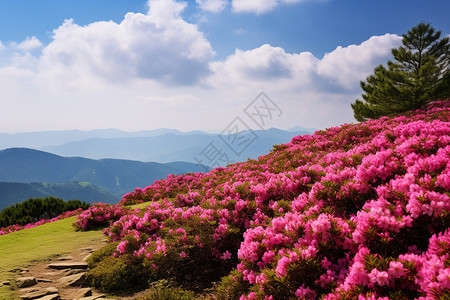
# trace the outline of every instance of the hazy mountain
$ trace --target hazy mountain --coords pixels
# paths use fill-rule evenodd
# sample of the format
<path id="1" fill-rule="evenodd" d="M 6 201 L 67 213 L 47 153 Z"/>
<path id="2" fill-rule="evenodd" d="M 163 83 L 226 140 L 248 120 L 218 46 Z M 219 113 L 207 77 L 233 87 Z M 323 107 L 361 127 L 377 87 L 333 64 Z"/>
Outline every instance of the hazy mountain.
<path id="1" fill-rule="evenodd" d="M 110 193 L 105 190 L 86 182 L 48 183 L 22 183 L 0 182 L 0 211 L 6 207 L 13 204 L 22 202 L 30 198 L 43 198 L 51 196 L 57 197 L 66 200 L 80 200 L 91 203 L 96 203 L 100 202 L 105 203 L 117 203 L 122 198 L 118 195 Z"/>
<path id="2" fill-rule="evenodd" d="M 248 158 L 255 158 L 268 152 L 276 145 L 289 142 L 294 136 L 312 133 L 308 131 L 285 131 L 273 128 L 265 131 L 260 130 L 244 133 L 238 136 L 228 135 L 228 131 L 221 134 L 209 134 L 202 132 L 195 132 L 182 134 L 170 133 L 155 136 L 118 138 L 95 138 L 69 143 L 63 145 L 43 147 L 40 149 L 63 156 L 78 156 L 96 159 L 104 158 L 127 159 L 142 161 L 156 161 L 160 162 L 183 161 L 195 163 L 200 160 L 206 165 L 214 165 L 214 162 L 200 159 L 209 146 L 213 145 L 213 148 L 228 156 L 228 162 L 244 161 Z M 225 166 L 226 162 L 220 165 Z"/>
<path id="3" fill-rule="evenodd" d="M 190 132 L 184 133 L 174 129 L 168 129 L 163 128 L 159 129 L 139 131 L 135 132 L 126 132 L 115 129 L 103 129 L 87 131 L 74 130 L 34 132 L 12 134 L 0 133 L 0 149 L 12 148 L 14 147 L 37 148 L 41 148 L 47 146 L 55 146 L 77 141 L 80 141 L 92 138 L 122 138 L 129 137 L 127 138 L 142 137 L 151 137 L 170 133 L 178 135 L 183 135 L 190 134 Z M 206 135 L 208 134 L 200 131 L 195 131 L 195 133 L 201 133 Z"/>
<path id="4" fill-rule="evenodd" d="M 319 129 L 313 128 L 307 128 L 299 126 L 295 126 L 291 128 L 286 131 L 295 132 L 301 131 L 302 132 L 307 132 L 308 134 L 312 134 Z"/>
<path id="5" fill-rule="evenodd" d="M 114 194 L 119 195 L 132 191 L 137 187 L 144 187 L 158 179 L 166 178 L 170 174 L 181 174 L 189 172 L 197 172 L 206 170 L 204 166 L 191 163 L 179 162 L 164 164 L 152 162 L 141 162 L 137 161 L 109 159 L 95 160 L 78 157 L 64 157 L 40 151 L 24 148 L 13 148 L 0 151 L 0 181 L 5 182 L 10 182 L 29 183 L 33 182 L 62 183 L 73 181 L 84 182 L 88 182 L 109 192 Z"/>

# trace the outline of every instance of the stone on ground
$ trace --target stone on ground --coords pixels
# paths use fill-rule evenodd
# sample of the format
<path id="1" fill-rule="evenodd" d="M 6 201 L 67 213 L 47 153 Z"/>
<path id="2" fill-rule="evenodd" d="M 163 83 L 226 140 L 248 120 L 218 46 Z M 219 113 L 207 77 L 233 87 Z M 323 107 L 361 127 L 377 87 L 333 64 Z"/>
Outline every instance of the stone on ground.
<path id="1" fill-rule="evenodd" d="M 92 296 L 92 292 L 91 288 L 82 288 L 71 294 L 71 299 L 81 299 L 87 297 Z"/>
<path id="2" fill-rule="evenodd" d="M 78 273 L 80 274 L 76 274 L 63 277 L 59 279 L 58 280 L 57 282 L 62 285 L 67 286 L 80 286 L 84 284 L 85 282 L 85 273 Z"/>
<path id="3" fill-rule="evenodd" d="M 36 278 L 34 277 L 21 277 L 17 279 L 16 283 L 18 288 L 24 288 L 33 286 L 37 284 L 38 283 Z"/>
<path id="4" fill-rule="evenodd" d="M 40 289 L 36 288 L 31 288 L 23 289 L 19 292 L 22 293 L 19 297 L 20 299 L 27 300 L 38 299 L 48 295 L 58 294 L 58 290 L 54 287 L 49 287 L 47 288 Z"/>

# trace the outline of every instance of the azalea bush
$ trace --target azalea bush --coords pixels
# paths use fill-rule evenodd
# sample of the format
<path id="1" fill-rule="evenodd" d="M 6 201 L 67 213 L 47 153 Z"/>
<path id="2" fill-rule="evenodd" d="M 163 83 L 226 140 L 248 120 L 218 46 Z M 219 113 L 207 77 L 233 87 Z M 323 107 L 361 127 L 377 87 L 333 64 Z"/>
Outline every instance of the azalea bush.
<path id="1" fill-rule="evenodd" d="M 128 212 L 128 209 L 123 206 L 118 204 L 114 205 L 101 203 L 96 203 L 91 206 L 87 209 L 81 212 L 77 216 L 77 220 L 72 224 L 77 230 L 81 230 L 83 231 L 104 226 L 109 225 L 111 221 L 117 220 Z"/>
<path id="2" fill-rule="evenodd" d="M 450 126 L 449 122 L 450 100 L 445 100 L 405 115 L 340 126 L 294 138 L 289 143 L 277 146 L 267 155 L 206 173 L 200 173 L 172 176 L 124 196 L 121 204 L 126 205 L 148 202 L 148 208 L 126 211 L 104 231 L 116 250 L 101 259 L 128 263 L 129 268 L 141 268 L 144 282 L 167 279 L 195 290 L 214 286 L 218 299 L 446 299 L 450 297 L 450 162 Z"/>

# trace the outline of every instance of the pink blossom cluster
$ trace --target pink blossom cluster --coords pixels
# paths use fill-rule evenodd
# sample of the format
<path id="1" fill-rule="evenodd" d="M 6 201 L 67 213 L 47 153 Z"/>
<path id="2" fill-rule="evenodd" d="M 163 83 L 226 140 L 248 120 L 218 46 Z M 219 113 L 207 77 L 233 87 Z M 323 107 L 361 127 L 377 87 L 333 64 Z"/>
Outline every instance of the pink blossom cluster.
<path id="1" fill-rule="evenodd" d="M 229 265 L 231 260 L 236 261 L 237 257 L 232 255 L 231 250 L 235 253 L 239 246 L 239 229 L 229 223 L 230 215 L 227 209 L 217 210 L 196 205 L 186 206 L 197 197 L 197 193 L 188 194 L 184 197 L 177 197 L 173 200 L 165 199 L 150 203 L 144 210 L 137 209 L 122 217 L 104 231 L 111 242 L 120 241 L 113 256 L 130 255 L 135 260 L 146 260 L 156 270 L 164 270 L 168 272 L 180 272 L 180 266 L 172 263 L 184 261 L 185 266 Z M 179 207 L 179 199 L 183 199 L 184 206 Z M 174 270 L 167 270 L 167 268 L 174 268 Z"/>
<path id="2" fill-rule="evenodd" d="M 73 211 L 67 211 L 56 217 L 51 219 L 43 219 L 39 221 L 32 223 L 27 224 L 22 226 L 22 225 L 15 224 L 17 225 L 11 225 L 6 227 L 0 228 L 0 235 L 4 235 L 10 233 L 21 230 L 31 228 L 48 223 L 54 222 L 60 220 L 74 216 L 75 216 L 79 214 L 84 210 L 80 208 Z"/>
<path id="3" fill-rule="evenodd" d="M 143 189 L 137 189 L 123 197 L 122 204 L 151 202 L 146 209 L 131 211 L 112 224 L 105 232 L 111 240 L 119 242 L 115 256 L 129 255 L 146 260 L 156 269 L 164 268 L 167 256 L 176 261 L 195 261 L 199 255 L 217 265 L 233 263 L 240 276 L 231 275 L 243 290 L 241 299 L 323 298 L 328 299 L 438 299 L 450 297 L 449 225 L 450 221 L 450 126 L 449 122 L 450 100 L 445 100 L 408 114 L 391 118 L 385 117 L 355 125 L 349 124 L 308 135 L 296 137 L 289 143 L 275 147 L 270 153 L 257 159 L 206 172 L 169 177 Z"/>
<path id="4" fill-rule="evenodd" d="M 111 221 L 117 220 L 128 212 L 128 209 L 121 205 L 117 204 L 113 205 L 101 203 L 96 203 L 91 206 L 87 209 L 83 211 L 78 215 L 76 220 L 72 225 L 78 230 L 87 230 L 98 227 L 109 225 Z"/>

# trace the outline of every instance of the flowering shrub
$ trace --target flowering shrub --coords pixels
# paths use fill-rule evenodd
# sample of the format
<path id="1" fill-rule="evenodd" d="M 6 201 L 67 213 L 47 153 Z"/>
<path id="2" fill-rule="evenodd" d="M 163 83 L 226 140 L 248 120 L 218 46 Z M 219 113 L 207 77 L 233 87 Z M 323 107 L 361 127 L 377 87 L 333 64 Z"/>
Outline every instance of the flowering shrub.
<path id="1" fill-rule="evenodd" d="M 78 230 L 83 230 L 83 231 L 102 226 L 109 225 L 110 222 L 117 220 L 121 217 L 127 213 L 127 209 L 119 204 L 113 205 L 101 203 L 96 203 L 91 206 L 87 209 L 83 211 L 78 215 L 76 220 L 72 225 Z"/>
<path id="2" fill-rule="evenodd" d="M 107 257 L 147 268 L 147 280 L 172 279 L 182 284 L 202 286 L 224 276 L 216 288 L 219 299 L 407 299 L 445 299 L 450 297 L 450 235 L 449 231 L 450 217 L 450 126 L 449 122 L 450 100 L 445 100 L 405 115 L 338 127 L 295 138 L 258 159 L 215 169 L 210 172 L 171 176 L 143 189 L 137 189 L 123 197 L 122 205 L 149 202 L 148 208 L 126 212 L 105 231 L 111 242 L 117 243 L 114 253 Z"/>

